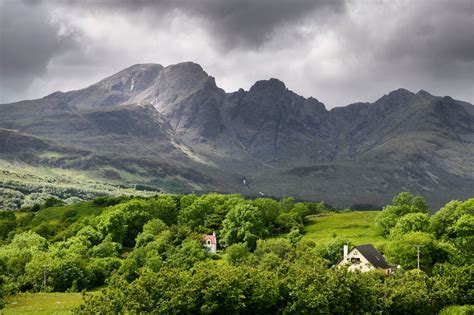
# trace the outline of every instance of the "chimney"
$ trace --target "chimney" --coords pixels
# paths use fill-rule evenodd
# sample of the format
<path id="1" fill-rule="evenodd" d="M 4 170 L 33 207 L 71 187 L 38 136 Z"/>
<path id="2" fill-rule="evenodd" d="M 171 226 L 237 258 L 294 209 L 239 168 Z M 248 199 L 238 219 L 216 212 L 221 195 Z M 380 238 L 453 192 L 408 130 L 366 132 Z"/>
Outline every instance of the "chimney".
<path id="1" fill-rule="evenodd" d="M 213 231 L 213 236 L 216 236 L 215 231 Z"/>
<path id="2" fill-rule="evenodd" d="M 348 260 L 348 245 L 344 245 L 343 248 L 343 260 L 346 261 Z"/>

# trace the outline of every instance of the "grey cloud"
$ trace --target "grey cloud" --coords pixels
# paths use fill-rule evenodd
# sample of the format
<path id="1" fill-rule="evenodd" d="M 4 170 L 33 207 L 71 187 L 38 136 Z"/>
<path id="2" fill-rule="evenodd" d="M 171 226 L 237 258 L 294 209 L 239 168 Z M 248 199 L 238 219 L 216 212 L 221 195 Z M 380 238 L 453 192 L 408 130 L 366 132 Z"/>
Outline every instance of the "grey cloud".
<path id="1" fill-rule="evenodd" d="M 406 13 L 406 17 L 402 19 L 400 26 L 396 34 L 393 34 L 390 43 L 386 48 L 387 55 L 395 57 L 414 56 L 425 60 L 442 61 L 449 60 L 453 62 L 457 61 L 470 62 L 474 61 L 474 1 L 470 0 L 464 1 L 457 0 L 453 1 L 422 1 L 416 6 L 414 6 L 412 11 Z"/>
<path id="2" fill-rule="evenodd" d="M 279 28 L 290 27 L 309 17 L 316 19 L 324 20 L 333 15 L 343 13 L 345 8 L 345 0 L 220 0 L 178 0 L 174 1 L 168 0 L 138 0 L 96 1 L 92 0 L 86 1 L 78 1 L 72 0 L 66 3 L 75 6 L 86 7 L 90 10 L 112 10 L 127 14 L 144 11 L 151 16 L 151 21 L 156 21 L 175 11 L 181 12 L 192 17 L 199 18 L 207 28 L 222 49 L 233 49 L 237 48 L 256 49 L 262 47 L 265 42 L 277 35 L 276 32 Z"/>
<path id="3" fill-rule="evenodd" d="M 330 15 L 343 13 L 344 7 L 344 2 L 339 0 L 322 0 L 318 1 L 310 0 L 265 0 L 261 1 L 243 0 L 237 1 L 217 1 L 217 5 L 211 1 L 201 2 L 205 5 L 195 7 L 195 10 L 211 21 L 212 28 L 226 48 L 231 48 L 240 46 L 261 47 L 263 43 L 274 36 L 279 36 L 276 32 L 278 29 L 300 24 L 302 20 L 311 16 L 313 18 L 323 18 L 324 15 Z"/>
<path id="4" fill-rule="evenodd" d="M 55 56 L 62 52 L 75 48 L 77 43 L 71 35 L 65 36 L 59 36 L 57 26 L 51 24 L 47 13 L 43 7 L 36 1 L 27 1 L 23 2 L 9 1 L 0 2 L 0 43 L 1 47 L 0 52 L 0 77 L 2 98 L 8 98 L 9 94 L 25 90 L 34 78 L 42 74 L 45 70 L 50 60 Z"/>
<path id="5" fill-rule="evenodd" d="M 188 60 L 198 62 L 229 91 L 240 87 L 247 88 L 256 80 L 277 77 L 283 80 L 289 88 L 306 96 L 315 96 L 330 107 L 358 101 L 374 100 L 390 90 L 402 87 L 412 90 L 424 89 L 436 94 L 448 95 L 473 102 L 474 62 L 474 0 L 427 0 L 405 1 L 339 0 L 71 0 L 22 0 L 0 0 L 1 15 L 0 44 L 1 61 L 0 88 L 17 99 L 26 98 L 21 92 L 35 77 L 55 89 L 80 88 L 101 77 L 137 62 L 153 62 L 167 64 Z M 77 33 L 59 36 L 57 25 L 50 23 L 50 14 L 55 8 L 64 13 L 63 20 L 77 22 L 70 24 L 78 28 Z M 69 80 L 74 72 L 74 84 L 58 87 L 56 83 Z M 28 94 L 42 96 L 38 89 Z"/>
<path id="6" fill-rule="evenodd" d="M 367 19 L 368 23 L 357 23 L 349 18 L 343 21 L 336 32 L 343 38 L 344 47 L 347 52 L 343 57 L 357 59 L 358 65 L 352 73 L 348 72 L 342 77 L 337 78 L 333 84 L 351 89 L 353 85 L 365 84 L 364 91 L 359 94 L 370 93 L 372 100 L 392 89 L 403 87 L 411 90 L 426 89 L 434 94 L 449 95 L 474 103 L 474 0 L 464 0 L 443 1 L 439 0 L 423 1 L 400 2 L 394 1 L 389 4 L 383 4 L 381 10 L 375 9 L 382 3 L 375 3 L 369 6 L 362 6 L 362 13 L 368 17 L 377 17 Z M 359 100 L 364 101 L 368 98 L 355 98 L 350 93 L 337 97 L 347 102 Z M 371 1 L 351 1 L 358 4 L 371 3 Z M 338 101 L 341 106 L 345 102 Z"/>

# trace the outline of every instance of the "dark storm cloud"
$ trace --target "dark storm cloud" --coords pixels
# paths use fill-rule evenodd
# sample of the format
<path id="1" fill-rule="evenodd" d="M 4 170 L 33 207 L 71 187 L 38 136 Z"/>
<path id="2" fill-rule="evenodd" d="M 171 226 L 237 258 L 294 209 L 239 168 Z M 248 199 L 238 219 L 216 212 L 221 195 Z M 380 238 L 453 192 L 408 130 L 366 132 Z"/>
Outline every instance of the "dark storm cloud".
<path id="1" fill-rule="evenodd" d="M 399 58 L 408 57 L 416 57 L 435 64 L 443 61 L 456 62 L 470 62 L 474 61 L 474 1 L 470 0 L 466 1 L 455 1 L 426 1 L 416 6 L 412 12 L 407 12 L 406 16 L 402 19 L 396 34 L 392 35 L 385 49 L 387 57 Z"/>
<path id="2" fill-rule="evenodd" d="M 80 88 L 133 63 L 144 62 L 157 62 L 165 65 L 190 60 L 200 63 L 226 90 L 231 91 L 240 87 L 247 88 L 258 79 L 277 77 L 298 93 L 319 98 L 331 107 L 357 101 L 373 100 L 391 90 L 401 87 L 415 90 L 423 88 L 435 94 L 447 95 L 474 102 L 474 0 L 409 0 L 386 1 L 356 0 L 114 0 L 0 0 L 1 25 L 0 34 L 1 71 L 0 76 L 1 90 L 0 101 L 22 99 L 27 95 L 40 96 L 58 89 Z M 34 80 L 38 83 L 27 89 L 28 83 Z"/>
<path id="3" fill-rule="evenodd" d="M 237 46 L 250 47 L 261 47 L 265 41 L 276 35 L 276 29 L 292 27 L 296 24 L 300 24 L 303 19 L 309 17 L 322 19 L 324 15 L 332 15 L 338 13 L 342 13 L 344 9 L 344 2 L 340 0 L 295 0 L 291 1 L 285 0 L 265 0 L 261 1 L 243 0 L 236 1 L 205 1 L 201 2 L 193 1 L 188 1 L 194 4 L 194 11 L 210 21 L 211 28 L 219 37 L 220 41 L 224 44 L 226 48 L 232 48 Z"/>
<path id="4" fill-rule="evenodd" d="M 383 7 L 378 11 L 367 8 L 366 14 L 380 15 L 375 24 L 371 24 L 355 26 L 352 22 L 345 23 L 342 33 L 347 40 L 347 48 L 359 52 L 359 56 L 365 53 L 370 61 L 365 63 L 364 68 L 367 72 L 365 82 L 378 82 L 383 89 L 392 89 L 396 87 L 405 87 L 413 90 L 425 89 L 435 94 L 445 95 L 449 94 L 474 103 L 474 0 L 455 0 L 451 1 L 429 0 L 405 2 L 393 11 L 383 12 L 387 9 Z"/>
<path id="5" fill-rule="evenodd" d="M 151 17 L 150 22 L 161 19 L 171 12 L 179 11 L 192 17 L 199 18 L 207 28 L 217 42 L 223 49 L 244 48 L 259 48 L 274 35 L 279 28 L 292 27 L 308 17 L 322 20 L 335 14 L 341 14 L 346 6 L 344 0 L 219 0 L 126 0 L 78 1 L 72 0 L 66 3 L 70 5 L 98 9 L 117 11 L 132 14 L 138 11 L 146 11 Z"/>
<path id="6" fill-rule="evenodd" d="M 26 88 L 35 77 L 44 73 L 48 64 L 52 58 L 64 51 L 72 49 L 77 45 L 71 34 L 59 34 L 58 26 L 53 25 L 48 14 L 43 7 L 40 6 L 38 1 L 31 1 L 6 1 L 0 2 L 0 80 L 2 84 L 0 92 L 5 93 L 10 93 L 15 90 L 21 91 Z"/>

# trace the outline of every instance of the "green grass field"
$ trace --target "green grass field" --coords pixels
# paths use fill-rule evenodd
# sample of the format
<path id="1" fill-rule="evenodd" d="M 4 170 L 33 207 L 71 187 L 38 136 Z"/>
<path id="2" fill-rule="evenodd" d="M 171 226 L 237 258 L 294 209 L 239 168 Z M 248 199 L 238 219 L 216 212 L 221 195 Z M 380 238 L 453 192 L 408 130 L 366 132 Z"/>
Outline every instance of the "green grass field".
<path id="1" fill-rule="evenodd" d="M 305 234 L 303 239 L 315 241 L 318 244 L 327 244 L 332 242 L 337 237 L 347 238 L 353 245 L 358 245 L 370 243 L 377 247 L 383 245 L 386 241 L 383 237 L 376 235 L 374 228 L 374 223 L 376 216 L 381 212 L 377 211 L 353 211 L 355 212 L 339 213 L 330 213 L 321 215 L 317 217 L 308 218 L 308 222 L 305 226 Z"/>
<path id="2" fill-rule="evenodd" d="M 29 314 L 40 315 L 47 314 L 70 314 L 72 309 L 82 304 L 82 297 L 81 293 L 23 293 L 5 298 L 7 303 L 5 309 L 1 310 L 0 314 Z"/>
<path id="3" fill-rule="evenodd" d="M 51 207 L 43 209 L 39 212 L 35 218 L 36 222 L 43 222 L 54 223 L 63 220 L 68 214 L 73 215 L 73 213 L 75 217 L 84 217 L 90 215 L 97 215 L 101 213 L 104 208 L 93 204 L 92 202 L 83 202 L 74 204 L 56 207 Z"/>

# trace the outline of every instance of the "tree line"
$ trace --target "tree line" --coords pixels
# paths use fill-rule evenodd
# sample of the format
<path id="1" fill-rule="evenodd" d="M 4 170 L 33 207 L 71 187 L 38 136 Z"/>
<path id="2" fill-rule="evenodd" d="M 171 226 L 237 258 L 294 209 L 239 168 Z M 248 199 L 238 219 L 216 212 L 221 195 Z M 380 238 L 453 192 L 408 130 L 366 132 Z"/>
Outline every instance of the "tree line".
<path id="1" fill-rule="evenodd" d="M 403 265 L 404 269 L 387 278 L 379 272 L 351 273 L 344 269 L 331 268 L 340 257 L 343 241 L 339 239 L 328 245 L 301 240 L 306 215 L 327 211 L 325 204 L 296 202 L 291 198 L 276 200 L 268 198 L 246 199 L 239 195 L 208 194 L 204 195 L 161 195 L 147 198 L 102 197 L 87 205 L 97 210 L 93 215 L 81 216 L 80 208 L 87 206 L 79 203 L 77 212 L 70 209 L 38 230 L 34 217 L 40 218 L 45 209 L 32 213 L 0 212 L 0 226 L 10 226 L 2 236 L 3 244 L 0 248 L 0 291 L 4 294 L 45 291 L 75 292 L 99 286 L 107 286 L 100 295 L 85 295 L 85 304 L 75 311 L 79 313 L 179 313 L 354 313 L 433 313 L 448 305 L 474 304 L 472 256 L 461 249 L 472 244 L 474 198 L 464 202 L 452 201 L 430 218 L 426 213 L 426 202 L 421 198 L 403 192 L 382 211 L 376 223 L 378 231 L 391 240 L 385 250 L 390 259 Z M 421 270 L 412 270 L 413 253 L 407 239 L 419 243 L 426 239 Z M 216 232 L 221 250 L 216 255 L 206 252 L 201 235 Z"/>

